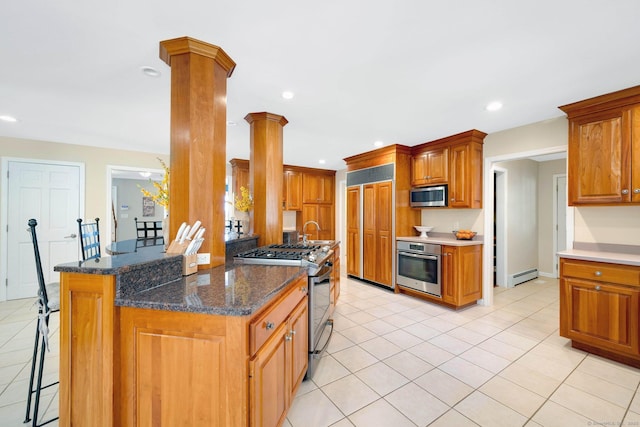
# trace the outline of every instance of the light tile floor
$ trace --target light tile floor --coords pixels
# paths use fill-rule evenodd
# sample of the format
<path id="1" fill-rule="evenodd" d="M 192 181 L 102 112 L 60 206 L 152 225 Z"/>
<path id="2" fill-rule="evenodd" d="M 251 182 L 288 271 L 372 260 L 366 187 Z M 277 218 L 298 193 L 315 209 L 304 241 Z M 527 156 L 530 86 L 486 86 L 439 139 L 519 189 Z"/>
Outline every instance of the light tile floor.
<path id="1" fill-rule="evenodd" d="M 558 335 L 559 303 L 558 283 L 557 279 L 539 278 L 510 289 L 495 288 L 493 307 L 474 306 L 455 311 L 343 277 L 341 294 L 334 316 L 334 335 L 313 379 L 302 382 L 285 423 L 286 427 L 361 426 L 553 426 L 640 426 L 640 370 L 572 349 L 569 341 Z"/>
<path id="2" fill-rule="evenodd" d="M 540 278 L 510 289 L 496 288 L 493 307 L 474 306 L 457 312 L 343 277 L 342 291 L 336 311 L 334 335 L 313 379 L 302 383 L 285 423 L 286 427 L 353 426 L 522 426 L 640 426 L 640 370 L 572 349 L 568 341 L 558 335 L 558 283 L 556 279 Z M 37 310 L 33 299 L 0 302 L 0 426 L 22 426 Z M 47 357 L 45 382 L 58 376 L 59 318 L 55 313 L 51 319 L 51 352 Z M 58 390 L 56 385 L 44 392 L 41 410 L 43 420 L 58 414 Z"/>

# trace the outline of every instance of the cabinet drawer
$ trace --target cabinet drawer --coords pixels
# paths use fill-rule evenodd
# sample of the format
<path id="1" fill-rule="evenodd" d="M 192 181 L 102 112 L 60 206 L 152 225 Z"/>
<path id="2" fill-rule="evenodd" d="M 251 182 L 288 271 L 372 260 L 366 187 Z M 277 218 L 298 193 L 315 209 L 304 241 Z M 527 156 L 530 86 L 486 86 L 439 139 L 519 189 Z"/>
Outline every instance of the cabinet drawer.
<path id="1" fill-rule="evenodd" d="M 561 263 L 561 276 L 580 278 L 595 281 L 634 286 L 640 286 L 640 268 L 632 266 L 608 264 L 588 261 L 572 260 L 567 260 L 563 259 Z"/>
<path id="2" fill-rule="evenodd" d="M 256 352 L 274 333 L 286 320 L 289 315 L 297 305 L 307 294 L 307 279 L 305 275 L 294 284 L 284 295 L 265 311 L 257 316 L 249 325 L 250 353 L 252 357 Z"/>

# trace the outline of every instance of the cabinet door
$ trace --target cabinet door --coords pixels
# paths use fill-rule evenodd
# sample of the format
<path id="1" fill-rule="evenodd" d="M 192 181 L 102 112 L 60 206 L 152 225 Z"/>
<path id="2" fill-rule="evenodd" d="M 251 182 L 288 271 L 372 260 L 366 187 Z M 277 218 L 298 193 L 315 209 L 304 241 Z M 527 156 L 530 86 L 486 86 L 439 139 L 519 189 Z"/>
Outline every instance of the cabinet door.
<path id="1" fill-rule="evenodd" d="M 392 186 L 392 182 L 375 183 L 376 199 L 375 213 L 376 217 L 376 282 L 388 286 L 392 286 L 392 271 L 393 249 L 392 218 L 393 201 Z"/>
<path id="2" fill-rule="evenodd" d="M 347 227 L 347 255 L 346 259 L 347 263 L 347 274 L 356 276 L 360 276 L 360 186 L 355 187 L 349 187 L 347 190 L 347 213 L 346 217 Z"/>
<path id="3" fill-rule="evenodd" d="M 295 171 L 284 171 L 284 189 L 283 193 L 285 198 L 284 209 L 287 210 L 298 211 L 302 210 L 302 173 Z"/>
<path id="4" fill-rule="evenodd" d="M 638 340 L 638 325 L 639 297 L 640 291 L 636 288 L 571 278 L 561 278 L 560 307 L 560 334 L 573 340 L 626 355 L 639 356 Z"/>
<path id="5" fill-rule="evenodd" d="M 456 247 L 452 246 L 442 246 L 442 270 L 441 274 L 442 286 L 442 295 L 443 301 L 456 306 L 463 306 L 474 302 L 481 298 L 482 292 L 482 245 Z"/>
<path id="6" fill-rule="evenodd" d="M 632 181 L 631 185 L 632 191 L 632 202 L 640 202 L 640 105 L 631 109 L 631 143 L 632 145 L 631 150 L 632 156 L 631 160 L 632 174 Z"/>
<path id="7" fill-rule="evenodd" d="M 363 185 L 363 272 L 362 277 L 367 280 L 376 281 L 377 256 L 376 241 L 376 221 L 377 209 L 375 188 L 374 184 Z"/>
<path id="8" fill-rule="evenodd" d="M 412 158 L 412 185 L 426 185 L 446 183 L 449 178 L 448 167 L 449 163 L 447 147 L 434 150 L 422 153 L 417 155 Z"/>
<path id="9" fill-rule="evenodd" d="M 303 203 L 313 203 L 332 204 L 334 199 L 333 195 L 334 191 L 334 177 L 331 175 L 323 174 L 303 173 L 302 181 Z"/>
<path id="10" fill-rule="evenodd" d="M 441 263 L 441 283 L 442 289 L 441 289 L 443 301 L 456 306 L 456 286 L 454 265 L 455 263 L 456 248 L 451 246 L 442 246 Z"/>
<path id="11" fill-rule="evenodd" d="M 251 426 L 279 426 L 285 418 L 288 407 L 291 379 L 291 370 L 288 361 L 287 346 L 289 334 L 289 323 L 282 323 L 272 337 L 256 354 L 249 364 L 250 380 L 250 407 Z"/>
<path id="12" fill-rule="evenodd" d="M 315 221 L 320 225 L 320 230 L 313 224 L 308 224 L 306 231 L 310 240 L 333 240 L 335 235 L 334 224 L 334 209 L 333 205 L 317 204 L 310 204 L 304 203 L 302 210 L 302 218 L 303 224 L 309 221 Z"/>
<path id="13" fill-rule="evenodd" d="M 572 120 L 570 124 L 570 134 L 568 150 L 569 163 L 568 178 L 568 192 L 569 204 L 592 204 L 629 202 L 631 198 L 630 132 L 631 110 L 614 111 Z"/>
<path id="14" fill-rule="evenodd" d="M 481 144 L 471 143 L 454 144 L 450 149 L 450 166 L 449 189 L 449 207 L 458 208 L 482 208 L 482 148 Z"/>
<path id="15" fill-rule="evenodd" d="M 232 185 L 234 196 L 238 196 L 241 194 L 240 189 L 242 187 L 249 189 L 250 182 L 249 169 L 248 162 L 246 163 L 237 163 L 232 166 Z"/>
<path id="16" fill-rule="evenodd" d="M 334 305 L 337 304 L 338 299 L 340 294 L 340 279 L 341 271 L 340 250 L 340 246 L 336 246 L 333 250 L 334 250 L 333 263 L 333 272 L 334 294 L 333 292 Z"/>
<path id="17" fill-rule="evenodd" d="M 305 298 L 296 308 L 292 313 L 289 323 L 290 327 L 289 336 L 291 360 L 291 376 L 290 393 L 293 394 L 303 380 L 307 370 L 308 362 L 308 312 L 307 299 Z"/>

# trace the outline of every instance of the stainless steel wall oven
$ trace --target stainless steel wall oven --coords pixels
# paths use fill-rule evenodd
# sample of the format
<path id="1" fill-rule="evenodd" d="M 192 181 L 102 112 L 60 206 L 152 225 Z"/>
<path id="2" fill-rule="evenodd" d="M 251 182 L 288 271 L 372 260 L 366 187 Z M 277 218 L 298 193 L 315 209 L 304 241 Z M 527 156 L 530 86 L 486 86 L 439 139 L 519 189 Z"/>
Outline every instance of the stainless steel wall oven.
<path id="1" fill-rule="evenodd" d="M 434 295 L 442 298 L 441 276 L 442 272 L 441 259 L 441 246 L 432 244 L 422 243 L 417 243 L 406 241 L 397 241 L 397 283 L 398 285 Z"/>

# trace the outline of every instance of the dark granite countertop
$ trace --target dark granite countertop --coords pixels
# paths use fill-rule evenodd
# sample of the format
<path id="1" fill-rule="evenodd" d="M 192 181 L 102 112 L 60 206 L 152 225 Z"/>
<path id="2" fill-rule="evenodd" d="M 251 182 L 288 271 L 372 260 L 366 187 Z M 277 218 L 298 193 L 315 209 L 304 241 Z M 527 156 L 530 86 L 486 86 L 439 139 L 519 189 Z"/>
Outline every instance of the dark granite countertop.
<path id="1" fill-rule="evenodd" d="M 106 275 L 111 275 L 120 274 L 142 268 L 148 268 L 151 266 L 160 266 L 170 259 L 179 258 L 181 262 L 182 255 L 167 254 L 159 250 L 144 250 L 141 251 L 87 260 L 56 265 L 53 271 L 62 272 L 70 272 L 87 274 Z"/>
<path id="2" fill-rule="evenodd" d="M 114 275 L 116 279 L 115 306 L 146 308 L 160 310 L 237 316 L 250 315 L 260 309 L 289 284 L 300 276 L 307 274 L 307 268 L 281 266 L 236 264 L 231 263 L 210 269 L 200 271 L 189 276 L 182 276 L 182 255 L 170 255 L 156 251 L 140 251 L 133 253 L 57 265 L 53 270 L 61 272 L 101 275 Z"/>
<path id="3" fill-rule="evenodd" d="M 262 307 L 294 280 L 308 272 L 305 268 L 295 267 L 256 265 L 238 265 L 228 264 L 206 270 L 202 270 L 197 273 L 163 285 L 129 294 L 125 288 L 115 299 L 116 306 L 143 308 L 162 310 L 236 316 L 251 315 Z"/>

